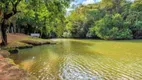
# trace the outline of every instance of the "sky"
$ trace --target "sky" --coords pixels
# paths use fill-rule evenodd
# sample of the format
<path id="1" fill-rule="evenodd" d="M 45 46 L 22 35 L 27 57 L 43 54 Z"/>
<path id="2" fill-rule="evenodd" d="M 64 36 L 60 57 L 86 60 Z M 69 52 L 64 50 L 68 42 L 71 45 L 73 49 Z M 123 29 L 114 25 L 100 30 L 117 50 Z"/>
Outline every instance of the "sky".
<path id="1" fill-rule="evenodd" d="M 67 14 L 71 12 L 70 11 L 74 10 L 78 5 L 83 4 L 83 5 L 94 4 L 96 2 L 102 1 L 100 0 L 74 0 L 72 3 L 71 1 L 70 8 L 67 9 Z"/>
<path id="2" fill-rule="evenodd" d="M 82 4 L 87 5 L 88 4 L 92 4 L 101 0 L 74 0 L 73 3 L 78 4 Z"/>
<path id="3" fill-rule="evenodd" d="M 83 5 L 92 4 L 96 2 L 99 2 L 101 0 L 80 0 L 80 1 Z"/>
<path id="4" fill-rule="evenodd" d="M 74 0 L 72 3 L 71 1 L 70 8 L 75 8 L 80 4 L 86 5 L 91 4 L 93 4 L 102 0 Z"/>

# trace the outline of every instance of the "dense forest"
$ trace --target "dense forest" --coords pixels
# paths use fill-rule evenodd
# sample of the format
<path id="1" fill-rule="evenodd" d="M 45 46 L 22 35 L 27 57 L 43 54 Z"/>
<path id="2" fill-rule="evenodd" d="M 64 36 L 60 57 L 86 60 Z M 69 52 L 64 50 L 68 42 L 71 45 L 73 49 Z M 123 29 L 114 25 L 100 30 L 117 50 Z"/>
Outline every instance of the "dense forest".
<path id="1" fill-rule="evenodd" d="M 142 38 L 142 0 L 135 0 L 134 2 L 123 0 L 103 0 L 100 2 L 95 4 L 91 4 L 86 6 L 82 5 L 79 7 L 69 15 L 66 19 L 67 22 L 64 34 L 62 35 L 65 37 L 85 38 L 98 38 L 110 40 L 115 39 L 138 39 Z"/>
<path id="2" fill-rule="evenodd" d="M 69 6 L 70 0 L 1 0 L 0 3 L 0 8 L 1 30 L 3 38 L 3 43 L 6 43 L 6 31 L 13 33 L 23 33 L 27 34 L 34 33 L 40 33 L 42 38 L 55 38 L 59 37 L 70 38 L 95 38 L 111 40 L 114 39 L 138 39 L 142 38 L 142 0 L 135 0 L 134 2 L 126 0 L 103 0 L 94 4 L 86 5 L 81 5 L 79 6 L 68 15 L 66 15 L 66 10 Z"/>

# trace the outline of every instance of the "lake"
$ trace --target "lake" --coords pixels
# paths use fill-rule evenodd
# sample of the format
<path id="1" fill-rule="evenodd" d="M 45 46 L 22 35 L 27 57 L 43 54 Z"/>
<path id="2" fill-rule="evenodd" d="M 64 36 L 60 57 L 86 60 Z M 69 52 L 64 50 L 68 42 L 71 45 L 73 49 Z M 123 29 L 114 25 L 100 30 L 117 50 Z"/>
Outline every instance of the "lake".
<path id="1" fill-rule="evenodd" d="M 20 50 L 19 54 L 10 55 L 13 60 L 14 59 L 15 63 L 18 64 L 32 74 L 41 80 L 142 80 L 142 40 L 134 40 L 114 41 L 94 40 L 88 40 L 68 39 L 51 39 L 54 41 L 58 43 L 54 45 L 48 45 L 38 46 L 28 49 L 24 49 Z"/>

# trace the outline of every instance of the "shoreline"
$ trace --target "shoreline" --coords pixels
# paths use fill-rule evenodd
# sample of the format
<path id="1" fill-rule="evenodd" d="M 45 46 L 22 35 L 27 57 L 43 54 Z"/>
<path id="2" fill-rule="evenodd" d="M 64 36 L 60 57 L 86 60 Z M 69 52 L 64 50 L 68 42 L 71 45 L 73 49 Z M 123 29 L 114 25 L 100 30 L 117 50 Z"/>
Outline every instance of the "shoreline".
<path id="1" fill-rule="evenodd" d="M 39 80 L 34 76 L 32 75 L 28 72 L 20 67 L 19 65 L 15 64 L 13 60 L 7 57 L 11 54 L 9 52 L 5 50 L 6 51 L 2 50 L 0 52 L 0 80 Z M 5 53 L 6 54 L 3 53 L 4 51 Z M 7 56 L 4 56 L 5 55 Z"/>
<path id="2" fill-rule="evenodd" d="M 18 66 L 20 65 L 15 64 L 13 60 L 9 58 L 10 54 L 12 54 L 12 52 L 14 52 L 13 54 L 19 53 L 18 52 L 18 49 L 20 49 L 32 48 L 35 46 L 47 45 L 50 44 L 48 45 L 53 44 L 57 44 L 53 42 L 52 41 L 40 39 L 38 37 L 38 41 L 37 39 L 30 39 L 18 41 L 16 42 L 21 44 L 23 45 L 9 45 L 5 47 L 2 47 L 0 51 L 0 79 L 3 80 L 39 80 L 34 76 L 32 75 L 28 72 L 20 67 Z M 16 50 L 16 53 L 15 52 Z"/>

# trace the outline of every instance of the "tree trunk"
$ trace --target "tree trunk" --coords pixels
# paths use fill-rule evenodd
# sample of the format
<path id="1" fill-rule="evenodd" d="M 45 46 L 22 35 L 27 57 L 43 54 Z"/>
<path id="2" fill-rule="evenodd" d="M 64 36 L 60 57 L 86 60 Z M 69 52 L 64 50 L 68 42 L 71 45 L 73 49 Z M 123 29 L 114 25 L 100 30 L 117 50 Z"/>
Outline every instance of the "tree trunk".
<path id="1" fill-rule="evenodd" d="M 17 8 L 18 4 L 23 0 L 17 0 L 17 2 L 13 1 L 12 2 L 12 12 L 8 13 L 9 5 L 9 3 L 6 3 L 5 6 L 5 12 L 3 12 L 3 18 L 1 26 L 1 32 L 2 34 L 1 33 L 2 37 L 2 41 L 1 45 L 6 46 L 7 44 L 7 35 L 6 31 L 7 29 L 6 20 L 7 20 L 11 17 L 17 13 Z M 1 10 L 0 9 L 0 11 L 1 11 Z"/>
<path id="2" fill-rule="evenodd" d="M 1 26 L 1 33 L 2 41 L 1 45 L 5 46 L 6 44 L 7 46 L 7 35 L 6 31 L 7 27 L 5 24 L 5 20 L 3 20 Z"/>

